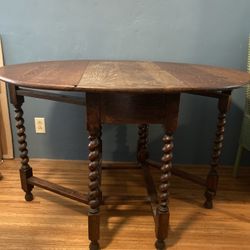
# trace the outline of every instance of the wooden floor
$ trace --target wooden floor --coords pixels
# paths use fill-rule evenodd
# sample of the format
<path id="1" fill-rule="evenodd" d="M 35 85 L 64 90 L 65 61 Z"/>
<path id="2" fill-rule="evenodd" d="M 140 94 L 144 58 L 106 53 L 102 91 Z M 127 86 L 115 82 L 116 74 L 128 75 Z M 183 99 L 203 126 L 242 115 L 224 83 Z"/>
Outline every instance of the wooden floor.
<path id="1" fill-rule="evenodd" d="M 213 211 L 202 208 L 204 190 L 199 186 L 190 183 L 177 177 L 172 177 L 170 208 L 171 213 L 170 222 L 171 226 L 167 243 L 169 249 L 177 250 L 196 249 L 208 250 L 225 249 L 250 249 L 250 168 L 242 168 L 239 179 L 232 179 L 230 168 L 222 167 L 219 189 Z M 33 192 L 35 200 L 31 202 L 25 202 L 20 187 L 18 172 L 19 162 L 12 160 L 0 165 L 0 170 L 4 177 L 0 182 L 0 249 L 88 249 L 87 216 L 87 209 L 84 205 L 41 189 L 36 187 Z M 119 250 L 143 250 L 154 250 L 154 223 L 149 206 L 136 205 L 122 206 L 107 206 L 101 208 L 101 238 L 100 242 L 102 249 Z M 79 161 L 54 161 L 34 160 L 30 162 L 33 167 L 34 175 L 80 191 L 87 191 L 87 164 Z M 136 194 L 141 195 L 145 193 L 142 176 L 140 170 L 124 170 L 113 172 L 106 170 L 103 174 L 103 194 Z M 185 167 L 188 171 L 204 176 L 208 168 L 202 167 Z M 158 178 L 158 172 L 154 176 Z"/>

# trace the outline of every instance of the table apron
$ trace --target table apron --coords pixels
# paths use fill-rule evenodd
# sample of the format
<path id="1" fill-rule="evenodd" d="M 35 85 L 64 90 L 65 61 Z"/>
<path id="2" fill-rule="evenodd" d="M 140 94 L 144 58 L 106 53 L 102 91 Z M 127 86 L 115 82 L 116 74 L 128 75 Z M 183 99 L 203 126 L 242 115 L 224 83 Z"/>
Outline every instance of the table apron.
<path id="1" fill-rule="evenodd" d="M 101 123 L 114 124 L 140 124 L 144 123 L 149 124 L 166 124 L 167 120 L 175 120 L 171 122 L 177 122 L 178 113 L 180 97 L 180 93 L 168 94 L 137 94 L 115 93 L 109 93 L 101 94 L 90 94 L 96 96 L 96 98 L 91 98 L 87 99 L 91 102 L 91 100 L 98 100 L 99 104 L 94 106 L 97 108 L 99 107 L 100 121 Z M 88 108 L 88 102 L 87 105 Z"/>

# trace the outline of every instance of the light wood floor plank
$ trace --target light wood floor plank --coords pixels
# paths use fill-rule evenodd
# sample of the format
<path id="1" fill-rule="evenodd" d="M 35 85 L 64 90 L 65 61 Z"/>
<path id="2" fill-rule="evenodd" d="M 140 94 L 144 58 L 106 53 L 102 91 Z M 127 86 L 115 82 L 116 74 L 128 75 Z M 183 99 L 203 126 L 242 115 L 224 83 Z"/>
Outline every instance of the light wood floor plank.
<path id="1" fill-rule="evenodd" d="M 231 168 L 222 167 L 219 188 L 213 211 L 202 208 L 204 190 L 201 187 L 176 177 L 172 177 L 171 186 L 170 213 L 171 211 L 169 237 L 167 241 L 168 249 L 179 250 L 194 250 L 227 249 L 231 250 L 250 249 L 250 168 L 241 168 L 241 176 L 237 179 L 232 178 Z M 1 165 L 0 169 L 4 177 L 0 184 L 0 249 L 88 249 L 87 212 L 87 207 L 79 203 L 35 187 L 33 193 L 36 199 L 30 203 L 24 201 L 24 195 L 20 187 L 18 172 L 19 164 L 17 160 L 10 160 Z M 126 205 L 113 206 L 102 206 L 101 213 L 101 249 L 120 250 L 154 250 L 154 224 L 149 205 Z M 31 164 L 33 168 L 34 175 L 82 192 L 87 192 L 87 183 L 88 170 L 85 162 L 77 161 L 33 160 Z M 104 170 L 103 175 L 103 184 L 102 189 L 104 194 L 142 195 L 146 194 L 142 173 L 138 170 L 124 170 L 118 171 Z M 208 169 L 206 166 L 188 166 L 184 168 L 190 172 L 205 176 Z M 159 174 L 154 170 L 154 179 L 159 180 Z"/>

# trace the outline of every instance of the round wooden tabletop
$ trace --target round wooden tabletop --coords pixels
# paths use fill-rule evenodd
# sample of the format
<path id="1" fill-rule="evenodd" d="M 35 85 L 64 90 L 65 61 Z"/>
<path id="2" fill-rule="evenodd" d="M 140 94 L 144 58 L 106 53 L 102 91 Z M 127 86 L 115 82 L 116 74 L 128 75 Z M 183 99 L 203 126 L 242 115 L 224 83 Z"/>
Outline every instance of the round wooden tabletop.
<path id="1" fill-rule="evenodd" d="M 7 66 L 0 68 L 0 79 L 6 82 L 25 87 L 56 90 L 65 90 L 95 92 L 143 92 L 147 93 L 196 91 L 223 90 L 231 89 L 239 87 L 250 82 L 250 74 L 236 70 L 212 66 L 178 63 L 140 61 L 97 61 L 75 60 L 73 61 L 60 61 L 38 62 L 14 65 Z"/>

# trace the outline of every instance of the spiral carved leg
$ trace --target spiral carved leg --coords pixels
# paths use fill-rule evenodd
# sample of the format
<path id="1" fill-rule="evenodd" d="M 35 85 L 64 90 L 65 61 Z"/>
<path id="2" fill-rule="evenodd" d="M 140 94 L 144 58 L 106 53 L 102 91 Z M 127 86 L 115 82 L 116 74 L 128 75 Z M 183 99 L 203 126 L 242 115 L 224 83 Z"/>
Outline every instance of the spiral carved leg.
<path id="1" fill-rule="evenodd" d="M 223 145 L 224 133 L 226 121 L 226 115 L 224 112 L 220 112 L 218 116 L 218 121 L 216 135 L 214 143 L 212 158 L 211 167 L 207 177 L 207 188 L 205 192 L 205 196 L 206 200 L 204 204 L 204 207 L 210 209 L 213 207 L 213 198 L 215 197 L 218 183 L 218 178 L 219 178 L 217 169 L 219 164 L 219 159 L 221 154 L 221 150 Z"/>
<path id="2" fill-rule="evenodd" d="M 99 168 L 98 166 L 99 174 L 99 187 L 101 187 L 102 173 L 102 166 L 101 168 L 102 164 L 102 128 L 100 125 L 100 133 L 98 138 L 99 142 L 98 141 L 99 145 Z M 102 200 L 102 192 L 100 188 L 99 190 L 99 198 L 101 202 Z"/>
<path id="3" fill-rule="evenodd" d="M 98 244 L 99 236 L 100 218 L 99 214 L 100 196 L 100 138 L 99 140 L 100 135 L 94 132 L 90 132 L 89 141 L 90 141 L 88 146 L 89 148 L 89 184 L 89 209 L 88 218 L 89 234 L 89 238 L 91 242 L 89 246 L 91 250 L 98 249 L 99 249 L 99 242 Z"/>
<path id="4" fill-rule="evenodd" d="M 146 124 L 142 124 L 138 126 L 138 135 L 137 152 L 137 159 L 139 163 L 144 163 L 145 161 L 148 157 L 147 142 L 148 144 L 148 125 Z"/>
<path id="5" fill-rule="evenodd" d="M 164 155 L 163 153 L 162 162 L 163 164 L 161 168 L 160 195 L 159 206 L 157 211 L 156 224 L 156 234 L 157 240 L 155 244 L 157 250 L 158 249 L 165 249 L 165 244 L 164 240 L 166 239 L 168 233 L 169 219 L 169 209 L 168 205 L 169 187 L 169 180 L 171 176 L 172 161 L 173 139 L 172 133 L 166 133 L 163 138 L 164 145 L 163 150 L 162 148 Z"/>
<path id="6" fill-rule="evenodd" d="M 29 184 L 28 185 L 27 179 L 33 175 L 32 170 L 32 169 L 29 165 L 29 160 L 27 146 L 25 130 L 24 124 L 23 113 L 21 106 L 15 106 L 15 111 L 16 115 L 15 116 L 16 124 L 18 139 L 19 147 L 21 162 L 20 174 L 21 182 L 22 189 L 26 192 L 25 197 L 26 201 L 31 201 L 33 200 L 33 196 L 31 192 L 33 188 L 33 186 Z"/>

